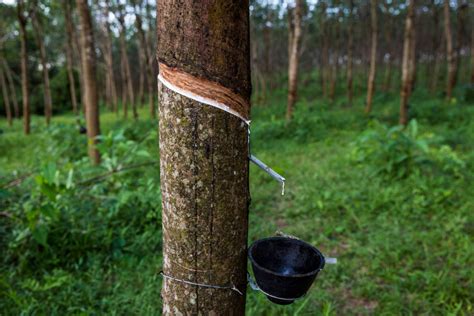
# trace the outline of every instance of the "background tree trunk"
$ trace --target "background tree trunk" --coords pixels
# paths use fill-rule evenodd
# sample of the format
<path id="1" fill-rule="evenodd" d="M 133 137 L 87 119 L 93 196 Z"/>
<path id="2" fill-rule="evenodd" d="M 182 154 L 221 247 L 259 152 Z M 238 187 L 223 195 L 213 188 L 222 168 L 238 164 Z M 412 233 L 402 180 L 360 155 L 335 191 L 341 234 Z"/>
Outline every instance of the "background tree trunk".
<path id="1" fill-rule="evenodd" d="M 114 70 L 112 40 L 113 35 L 110 26 L 110 22 L 108 21 L 109 11 L 109 2 L 105 0 L 104 15 L 104 21 L 103 25 L 104 29 L 104 44 L 103 42 L 105 52 L 104 57 L 106 64 L 107 88 L 112 105 L 113 111 L 117 113 L 118 109 L 118 98 L 116 86 L 116 80 Z"/>
<path id="2" fill-rule="evenodd" d="M 12 126 L 12 117 L 11 106 L 9 96 L 9 94 L 5 78 L 3 69 L 0 66 L 0 84 L 1 86 L 4 103 L 5 108 L 5 112 L 7 120 L 9 126 Z"/>
<path id="3" fill-rule="evenodd" d="M 451 31 L 450 22 L 450 7 L 449 0 L 444 0 L 444 23 L 446 43 L 447 68 L 447 70 L 446 96 L 447 100 L 451 100 L 452 96 L 452 91 L 454 87 L 456 74 L 456 59 L 454 55 L 452 35 Z"/>
<path id="4" fill-rule="evenodd" d="M 71 3 L 68 1 L 64 1 L 62 2 L 66 27 L 66 67 L 68 76 L 69 86 L 69 90 L 74 114 L 77 115 L 78 113 L 78 107 L 77 102 L 75 81 L 73 69 L 73 46 L 72 48 L 73 30 L 72 24 Z"/>
<path id="5" fill-rule="evenodd" d="M 293 113 L 297 97 L 298 64 L 299 56 L 299 46 L 302 33 L 301 25 L 303 5 L 303 0 L 296 0 L 296 6 L 294 10 L 294 30 L 292 38 L 290 51 L 288 73 L 288 80 L 289 84 L 288 93 L 288 98 L 286 116 L 287 121 L 291 120 Z"/>
<path id="6" fill-rule="evenodd" d="M 155 118 L 156 115 L 154 107 L 153 86 L 154 79 L 153 78 L 153 69 L 150 60 L 151 58 L 149 54 L 147 39 L 145 33 L 143 29 L 141 17 L 136 7 L 137 5 L 135 2 L 135 14 L 136 18 L 135 21 L 138 35 L 142 58 L 142 67 L 141 72 L 144 77 L 146 73 L 146 79 L 148 94 L 148 100 L 150 111 L 151 117 Z"/>
<path id="7" fill-rule="evenodd" d="M 17 14 L 19 22 L 20 30 L 21 54 L 21 81 L 22 91 L 23 113 L 23 124 L 25 136 L 30 134 L 30 120 L 29 97 L 28 79 L 27 58 L 28 60 L 27 51 L 27 33 L 26 35 L 27 18 L 24 14 L 24 4 L 23 0 L 18 0 L 17 7 Z"/>
<path id="8" fill-rule="evenodd" d="M 385 76 L 384 80 L 383 89 L 386 92 L 390 90 L 392 73 L 393 54 L 392 39 L 393 34 L 392 25 L 392 21 L 391 17 L 388 13 L 390 8 L 388 0 L 384 1 L 385 12 L 388 14 L 384 17 L 385 21 L 384 33 L 385 37 L 386 53 L 388 55 L 388 59 L 386 62 Z"/>
<path id="9" fill-rule="evenodd" d="M 50 86 L 48 66 L 46 54 L 46 51 L 43 40 L 43 30 L 41 22 L 38 16 L 38 12 L 37 3 L 33 1 L 34 5 L 34 10 L 32 16 L 32 20 L 35 37 L 39 50 L 40 59 L 42 67 L 43 79 L 44 110 L 46 125 L 49 125 L 51 120 L 52 114 L 52 103 Z"/>
<path id="10" fill-rule="evenodd" d="M 164 273 L 173 277 L 199 283 L 219 285 L 235 284 L 244 294 L 246 286 L 248 206 L 249 200 L 248 175 L 248 130 L 246 124 L 235 116 L 216 108 L 197 102 L 170 90 L 159 83 L 159 122 L 162 200 L 163 204 L 163 235 Z M 158 59 L 160 63 L 202 79 L 212 81 L 242 97 L 246 103 L 250 101 L 249 3 L 245 0 L 195 1 L 158 1 Z M 215 289 L 193 286 L 165 278 L 162 291 L 164 315 L 243 315 L 245 311 L 245 296 L 228 289 Z"/>
<path id="11" fill-rule="evenodd" d="M 371 0 L 371 9 L 370 7 L 371 13 L 371 39 L 370 62 L 370 66 L 367 91 L 366 107 L 365 112 L 370 113 L 372 109 L 372 101 L 375 89 L 376 64 L 377 56 L 377 0 Z"/>
<path id="12" fill-rule="evenodd" d="M 20 116 L 20 111 L 14 82 L 11 73 L 11 71 L 5 59 L 3 57 L 0 63 L 0 68 L 2 68 L 3 67 L 6 78 L 7 83 L 9 87 L 10 92 L 11 100 L 13 104 L 14 113 L 14 117 L 18 119 Z"/>
<path id="13" fill-rule="evenodd" d="M 118 13 L 117 18 L 119 22 L 120 26 L 120 33 L 119 37 L 120 43 L 121 56 L 122 72 L 123 76 L 122 81 L 123 81 L 123 85 L 122 89 L 127 89 L 128 100 L 132 106 L 133 115 L 135 119 L 138 119 L 138 114 L 136 106 L 136 101 L 135 99 L 131 73 L 126 46 L 125 35 L 126 30 L 125 21 L 124 9 L 122 4 L 119 4 L 117 9 Z M 126 108 L 124 108 L 124 116 L 127 117 Z"/>
<path id="14" fill-rule="evenodd" d="M 88 151 L 92 164 L 100 164 L 100 155 L 96 147 L 97 137 L 100 133 L 99 111 L 97 98 L 96 73 L 96 60 L 92 25 L 91 16 L 87 0 L 76 0 L 77 7 L 79 12 L 81 27 L 82 65 L 85 87 L 84 85 L 85 97 L 84 95 L 85 105 L 86 119 L 88 143 Z"/>
<path id="15" fill-rule="evenodd" d="M 412 67 L 410 58 L 414 56 L 413 50 L 414 42 L 413 30 L 414 4 L 415 0 L 409 0 L 408 10 L 406 18 L 405 26 L 404 41 L 403 53 L 402 70 L 402 84 L 401 91 L 400 116 L 399 123 L 402 125 L 406 125 L 408 122 L 408 101 L 411 91 L 411 73 L 410 68 Z"/>
<path id="16" fill-rule="evenodd" d="M 473 83 L 474 85 L 474 26 L 471 31 L 471 47 L 470 51 L 471 57 L 471 83 Z"/>
<path id="17" fill-rule="evenodd" d="M 353 37 L 354 17 L 353 19 L 354 2 L 353 0 L 349 0 L 349 10 L 348 33 L 348 42 L 347 65 L 347 89 L 348 105 L 352 107 L 353 99 L 353 52 L 354 48 L 353 41 Z"/>

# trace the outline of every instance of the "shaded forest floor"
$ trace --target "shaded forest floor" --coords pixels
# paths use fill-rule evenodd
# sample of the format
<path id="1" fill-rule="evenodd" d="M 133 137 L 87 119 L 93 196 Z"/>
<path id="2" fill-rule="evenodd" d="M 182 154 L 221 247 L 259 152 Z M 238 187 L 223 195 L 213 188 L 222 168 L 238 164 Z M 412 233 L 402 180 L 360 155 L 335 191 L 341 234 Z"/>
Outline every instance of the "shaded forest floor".
<path id="1" fill-rule="evenodd" d="M 294 120 L 286 125 L 284 119 L 286 90 L 275 90 L 263 104 L 254 106 L 252 114 L 252 152 L 287 178 L 286 194 L 281 197 L 279 184 L 254 166 L 251 167 L 251 205 L 249 242 L 272 235 L 278 230 L 301 238 L 315 245 L 326 255 L 338 258 L 338 265 L 328 265 L 307 295 L 292 305 L 284 307 L 271 304 L 262 294 L 249 291 L 247 298 L 248 314 L 262 315 L 431 314 L 472 314 L 474 310 L 474 245 L 474 104 L 458 99 L 447 105 L 440 97 L 417 91 L 411 101 L 410 115 L 416 119 L 404 130 L 395 126 L 398 120 L 398 95 L 377 93 L 374 100 L 374 112 L 369 118 L 363 114 L 363 97 L 358 98 L 352 107 L 347 107 L 342 98 L 333 102 L 311 99 L 312 91 L 308 86 L 301 93 Z M 103 113 L 101 117 L 104 136 L 101 145 L 103 160 L 101 167 L 91 168 L 87 159 L 85 136 L 79 134 L 70 115 L 55 117 L 51 127 L 45 128 L 42 118 L 33 118 L 33 136 L 22 136 L 19 120 L 12 129 L 0 120 L 0 205 L 0 310 L 7 314 L 127 314 L 154 315 L 160 313 L 161 221 L 158 158 L 156 123 L 148 119 L 148 110 L 143 108 L 140 121 L 124 121 L 111 113 Z"/>

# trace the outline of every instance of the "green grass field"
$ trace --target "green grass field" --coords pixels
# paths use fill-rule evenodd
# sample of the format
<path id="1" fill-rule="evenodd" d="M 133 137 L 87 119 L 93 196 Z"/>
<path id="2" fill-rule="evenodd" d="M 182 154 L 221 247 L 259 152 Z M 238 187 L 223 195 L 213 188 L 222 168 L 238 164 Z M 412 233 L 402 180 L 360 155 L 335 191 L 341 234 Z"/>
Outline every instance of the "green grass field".
<path id="1" fill-rule="evenodd" d="M 274 305 L 260 293 L 248 291 L 247 310 L 249 315 L 337 315 L 360 314 L 389 315 L 405 314 L 446 315 L 472 315 L 474 311 L 474 105 L 460 99 L 447 103 L 441 98 L 422 91 L 416 92 L 411 101 L 410 114 L 415 120 L 404 130 L 394 127 L 398 120 L 398 94 L 376 93 L 373 114 L 369 117 L 363 114 L 363 95 L 350 108 L 345 105 L 343 96 L 334 103 L 310 97 L 312 93 L 309 86 L 302 89 L 294 120 L 287 125 L 284 120 L 286 92 L 278 89 L 262 104 L 254 106 L 252 112 L 252 152 L 287 178 L 286 194 L 281 196 L 279 184 L 255 166 L 251 167 L 251 204 L 249 242 L 282 231 L 312 243 L 326 255 L 338 258 L 338 265 L 327 265 L 305 297 L 289 306 Z M 101 118 L 104 137 L 101 147 L 103 162 L 101 167 L 90 168 L 86 155 L 86 139 L 74 128 L 74 117 L 67 115 L 54 117 L 53 127 L 45 128 L 42 117 L 33 117 L 32 136 L 23 137 L 20 121 L 9 129 L 3 119 L 0 123 L 0 208 L 0 314 L 9 315 L 132 315 L 160 315 L 161 215 L 158 165 L 147 165 L 88 181 L 117 167 L 158 160 L 157 124 L 148 119 L 147 109 L 142 108 L 139 122 L 122 120 L 111 113 L 102 113 Z M 19 183 L 11 183 L 23 175 L 30 175 Z"/>

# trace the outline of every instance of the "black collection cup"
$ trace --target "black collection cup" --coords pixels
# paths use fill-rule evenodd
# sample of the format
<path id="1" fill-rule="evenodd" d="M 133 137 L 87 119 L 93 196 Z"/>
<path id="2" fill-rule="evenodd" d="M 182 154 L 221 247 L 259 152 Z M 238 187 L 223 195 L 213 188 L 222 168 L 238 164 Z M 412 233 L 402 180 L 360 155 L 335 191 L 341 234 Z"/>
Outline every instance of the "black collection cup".
<path id="1" fill-rule="evenodd" d="M 285 305 L 293 303 L 295 299 L 303 296 L 309 289 L 319 272 L 324 268 L 325 260 L 321 252 L 313 246 L 301 240 L 285 237 L 271 237 L 255 241 L 250 247 L 248 251 L 248 255 L 251 262 L 256 282 L 261 291 L 266 295 L 270 301 L 278 304 Z"/>

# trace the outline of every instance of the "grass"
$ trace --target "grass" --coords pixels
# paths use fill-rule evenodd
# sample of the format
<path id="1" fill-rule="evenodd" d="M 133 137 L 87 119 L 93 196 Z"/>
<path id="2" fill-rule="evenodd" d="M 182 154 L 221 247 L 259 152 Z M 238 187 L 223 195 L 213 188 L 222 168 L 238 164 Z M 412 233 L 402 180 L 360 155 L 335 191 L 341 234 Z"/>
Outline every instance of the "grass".
<path id="1" fill-rule="evenodd" d="M 447 174 L 443 168 L 426 169 L 424 164 L 410 170 L 410 175 L 400 178 L 374 172 L 386 161 L 356 159 L 356 151 L 365 132 L 371 129 L 373 119 L 390 126 L 397 123 L 398 97 L 380 92 L 375 97 L 374 112 L 369 119 L 362 112 L 362 95 L 351 108 L 345 106 L 343 96 L 332 104 L 326 100 L 311 98 L 313 94 L 309 86 L 302 89 L 294 121 L 287 126 L 283 120 L 286 96 L 285 90 L 275 90 L 262 105 L 254 106 L 252 114 L 252 149 L 254 154 L 287 178 L 286 194 L 281 197 L 279 185 L 255 166 L 251 167 L 251 201 L 249 242 L 272 235 L 278 230 L 296 236 L 313 244 L 328 256 L 338 258 L 338 265 L 329 265 L 321 272 L 312 288 L 304 298 L 289 306 L 274 305 L 260 293 L 249 291 L 247 297 L 247 314 L 252 315 L 301 315 L 390 314 L 473 315 L 474 248 L 472 244 L 474 229 L 474 171 L 472 163 L 474 156 L 474 110 L 468 103 L 449 104 L 422 91 L 413 95 L 411 113 L 418 120 L 420 133 L 435 139 L 434 151 L 446 144 L 465 165 L 458 175 Z M 10 218 L 0 218 L 1 253 L 9 253 L 0 266 L 0 309 L 6 314 L 85 314 L 128 314 L 151 315 L 159 314 L 161 307 L 159 292 L 161 281 L 158 273 L 161 263 L 161 227 L 156 187 L 150 200 L 143 201 L 133 196 L 116 208 L 118 213 L 95 218 L 98 223 L 76 224 L 89 232 L 91 240 L 83 241 L 84 245 L 65 252 L 68 257 L 73 250 L 76 256 L 63 260 L 54 256 L 53 250 L 45 250 L 30 242 L 19 248 L 13 247 L 16 225 Z M 33 135 L 26 137 L 22 136 L 20 121 L 10 128 L 1 120 L 0 127 L 4 132 L 0 137 L 0 176 L 2 181 L 36 168 L 46 160 L 61 160 L 46 151 L 52 131 L 43 127 L 42 118 L 33 117 Z M 156 127 L 156 123 L 148 120 L 147 110 L 143 109 L 138 123 L 125 122 L 110 113 L 102 113 L 101 119 L 104 135 L 125 125 L 140 134 Z M 30 199 L 29 192 L 34 185 L 27 181 L 12 191 L 2 204 L 21 215 L 21 203 Z M 137 177 L 158 177 L 147 169 L 108 181 L 108 190 L 122 180 L 120 192 L 134 189 L 126 186 Z M 82 199 L 99 199 L 108 192 L 99 187 L 82 194 Z M 74 118 L 69 115 L 54 117 L 54 122 L 72 126 Z M 104 238 L 107 242 L 94 239 L 95 229 L 110 232 Z M 145 145 L 152 155 L 157 154 L 156 141 L 152 140 Z M 70 242 L 51 235 L 51 243 Z M 104 196 L 100 203 L 119 203 Z M 79 157 L 85 156 L 85 146 L 79 148 Z M 390 153 L 390 159 L 398 159 L 398 153 Z M 35 255 L 18 254 L 20 249 Z M 79 136 L 74 136 L 74 142 L 80 142 Z M 132 223 L 134 217 L 145 217 Z M 76 229 L 68 226 L 65 232 Z M 38 255 L 42 250 L 47 256 Z"/>

